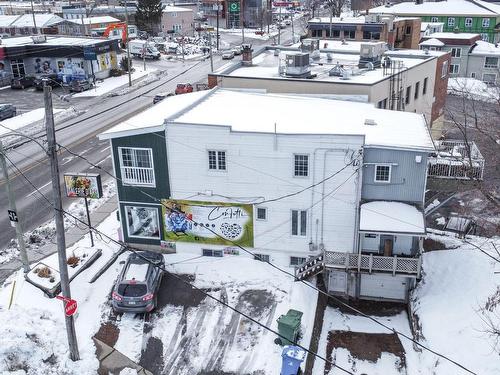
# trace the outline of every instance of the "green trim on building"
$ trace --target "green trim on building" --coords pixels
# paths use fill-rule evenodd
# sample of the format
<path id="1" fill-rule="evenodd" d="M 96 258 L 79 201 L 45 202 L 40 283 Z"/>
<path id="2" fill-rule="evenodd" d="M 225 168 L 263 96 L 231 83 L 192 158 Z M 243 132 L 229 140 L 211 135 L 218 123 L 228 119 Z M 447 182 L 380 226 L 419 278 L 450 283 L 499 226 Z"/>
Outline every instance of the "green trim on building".
<path id="1" fill-rule="evenodd" d="M 452 32 L 456 31 L 466 33 L 475 33 L 488 35 L 488 42 L 494 42 L 498 39 L 499 32 L 495 31 L 495 27 L 500 20 L 500 17 L 497 18 L 493 17 L 481 17 L 453 16 L 441 15 L 439 16 L 420 16 L 422 22 L 441 22 L 444 24 L 443 29 L 444 32 Z M 483 20 L 490 20 L 484 22 L 489 22 L 487 27 L 483 27 Z M 454 23 L 453 26 L 449 23 L 449 19 L 454 19 Z M 466 26 L 466 19 L 470 19 L 472 22 L 468 21 Z"/>

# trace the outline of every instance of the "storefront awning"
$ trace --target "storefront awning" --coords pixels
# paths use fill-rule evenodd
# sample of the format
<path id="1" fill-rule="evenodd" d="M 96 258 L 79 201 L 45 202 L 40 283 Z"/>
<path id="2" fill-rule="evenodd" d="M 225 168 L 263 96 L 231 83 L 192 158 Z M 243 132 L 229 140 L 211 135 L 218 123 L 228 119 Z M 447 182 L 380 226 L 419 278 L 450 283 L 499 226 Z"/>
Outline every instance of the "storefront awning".
<path id="1" fill-rule="evenodd" d="M 359 230 L 362 232 L 401 233 L 416 235 L 425 235 L 425 228 L 423 212 L 411 205 L 399 202 L 381 201 L 375 201 L 362 204 L 360 210 L 360 225 Z"/>

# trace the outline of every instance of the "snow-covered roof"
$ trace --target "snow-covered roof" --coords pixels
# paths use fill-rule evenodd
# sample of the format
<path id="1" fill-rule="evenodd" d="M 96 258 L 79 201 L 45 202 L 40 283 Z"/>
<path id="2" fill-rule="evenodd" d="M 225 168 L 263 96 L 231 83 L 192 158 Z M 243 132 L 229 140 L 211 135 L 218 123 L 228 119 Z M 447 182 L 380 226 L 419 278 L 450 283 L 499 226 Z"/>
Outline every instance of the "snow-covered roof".
<path id="1" fill-rule="evenodd" d="M 429 28 L 435 27 L 444 26 L 444 23 L 442 22 L 422 22 L 421 25 L 421 31 L 425 31 Z"/>
<path id="2" fill-rule="evenodd" d="M 81 24 L 88 25 L 96 24 L 109 23 L 113 23 L 120 22 L 120 20 L 116 18 L 109 16 L 94 16 L 96 17 L 92 17 L 80 19 L 69 19 L 68 21 L 72 22 L 76 24 L 83 25 Z"/>
<path id="3" fill-rule="evenodd" d="M 444 32 L 436 32 L 425 37 L 431 38 L 442 39 L 456 39 L 467 40 L 480 37 L 481 36 L 477 33 L 464 33 Z"/>
<path id="4" fill-rule="evenodd" d="M 166 5 L 163 10 L 164 13 L 169 13 L 178 12 L 176 13 L 183 12 L 193 12 L 193 10 L 188 8 L 178 7 L 176 6 Z"/>
<path id="5" fill-rule="evenodd" d="M 100 43 L 107 42 L 107 39 L 95 38 L 87 38 L 71 37 L 49 36 L 45 36 L 46 40 L 45 42 L 39 43 L 37 45 L 64 46 L 79 46 L 94 45 Z M 24 37 L 17 37 L 2 39 L 1 46 L 4 47 L 11 47 L 25 45 L 29 45 L 34 44 L 33 40 L 31 36 L 26 36 Z"/>
<path id="6" fill-rule="evenodd" d="M 500 55 L 500 45 L 496 44 L 490 43 L 480 40 L 475 43 L 470 52 L 470 54 L 475 55 Z"/>
<path id="7" fill-rule="evenodd" d="M 430 150 L 434 149 L 425 121 L 422 115 L 412 113 L 377 109 L 371 104 L 360 103 L 297 95 L 270 94 L 219 89 L 178 117 L 169 121 L 176 123 L 198 124 L 220 126 L 229 126 L 233 132 L 279 133 L 284 134 L 305 134 L 365 135 L 365 145 Z M 365 125 L 365 120 L 373 120 L 376 125 Z"/>
<path id="8" fill-rule="evenodd" d="M 434 46 L 441 47 L 445 45 L 445 44 L 438 39 L 434 38 L 432 38 L 427 40 L 426 40 L 420 43 L 419 45 L 422 46 Z"/>
<path id="9" fill-rule="evenodd" d="M 388 6 L 384 5 L 370 9 L 368 13 L 381 14 L 409 15 L 452 16 L 494 16 L 500 14 L 500 6 L 476 0 L 472 1 L 464 0 L 447 0 L 449 1 L 429 2 L 425 2 L 421 4 L 417 4 L 413 2 L 404 2 Z"/>
<path id="10" fill-rule="evenodd" d="M 6 28 L 4 27 L 10 27 L 13 22 L 20 17 L 17 15 L 0 15 L 0 27 Z"/>
<path id="11" fill-rule="evenodd" d="M 426 233 L 423 213 L 413 206 L 405 203 L 388 201 L 375 201 L 362 204 L 360 208 L 360 231 L 371 232 L 400 233 L 405 233 L 419 235 L 423 235 Z"/>
<path id="12" fill-rule="evenodd" d="M 365 22 L 365 16 L 360 16 L 358 17 L 333 17 L 332 19 L 332 23 L 341 23 L 354 24 L 352 23 L 359 24 L 364 24 Z M 330 17 L 316 17 L 311 19 L 307 22 L 312 23 L 330 23 Z"/>
<path id="13" fill-rule="evenodd" d="M 35 14 L 36 27 L 39 28 L 44 27 L 48 27 L 59 23 L 64 21 L 64 19 L 56 15 L 52 14 Z M 11 26 L 20 28 L 25 27 L 29 27 L 34 28 L 33 15 L 31 14 L 23 14 L 18 19 L 13 22 Z"/>
<path id="14" fill-rule="evenodd" d="M 115 138 L 132 134 L 141 134 L 164 130 L 164 125 L 165 119 L 191 105 L 209 93 L 209 91 L 200 91 L 189 94 L 179 95 L 168 97 L 148 109 L 109 129 L 99 135 L 99 139 L 106 139 Z"/>
<path id="15" fill-rule="evenodd" d="M 297 134 L 365 135 L 365 145 L 372 146 L 429 151 L 434 150 L 424 117 L 415 113 L 377 109 L 371 104 L 335 100 L 302 95 L 272 94 L 224 89 L 216 89 L 209 91 L 204 91 L 169 97 L 149 109 L 130 119 L 100 134 L 99 139 L 115 138 L 164 130 L 164 122 L 190 124 L 208 126 L 227 126 L 234 132 Z M 372 120 L 377 125 L 365 125 L 366 120 Z"/>

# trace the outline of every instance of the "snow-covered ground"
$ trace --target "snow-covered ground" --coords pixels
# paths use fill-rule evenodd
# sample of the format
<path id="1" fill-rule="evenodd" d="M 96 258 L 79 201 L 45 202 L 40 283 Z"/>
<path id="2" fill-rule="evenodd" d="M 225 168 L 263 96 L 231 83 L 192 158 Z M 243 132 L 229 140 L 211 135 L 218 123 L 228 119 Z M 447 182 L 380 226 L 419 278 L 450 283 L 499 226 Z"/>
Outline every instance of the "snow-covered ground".
<path id="1" fill-rule="evenodd" d="M 0 135 L 8 134 L 18 130 L 24 127 L 33 123 L 44 119 L 45 115 L 45 108 L 39 108 L 34 110 L 21 114 L 11 118 L 6 119 L 1 122 Z M 56 114 L 64 110 L 54 108 L 52 113 Z"/>
<path id="2" fill-rule="evenodd" d="M 25 232 L 24 236 L 26 247 L 28 251 L 35 251 L 46 244 L 53 241 L 55 237 L 55 222 L 52 220 L 47 223 L 31 231 Z M 103 196 L 99 199 L 89 199 L 89 211 L 93 212 L 112 197 L 116 192 L 115 183 L 112 179 L 103 183 Z M 12 239 L 8 247 L 4 249 L 0 249 L 0 264 L 7 262 L 19 255 L 16 239 Z M 85 222 L 87 221 L 84 200 L 80 198 L 70 205 L 66 211 Z M 82 226 L 83 224 L 68 216 L 65 216 L 65 230 L 76 225 Z"/>
<path id="3" fill-rule="evenodd" d="M 92 97 L 101 96 L 110 92 L 115 89 L 128 84 L 128 73 L 118 77 L 110 77 L 105 79 L 101 81 L 97 81 L 95 87 L 89 90 L 78 93 L 72 96 L 78 98 L 83 97 Z M 147 68 L 147 66 L 145 71 L 141 65 L 134 60 L 134 70 L 131 75 L 133 80 L 139 79 L 157 70 L 154 68 Z"/>
<path id="4" fill-rule="evenodd" d="M 472 78 L 456 77 L 458 78 L 449 78 L 448 85 L 448 93 L 454 95 L 466 97 L 468 99 L 472 99 L 480 101 L 495 102 L 499 101 L 500 95 L 500 86 L 490 86 L 482 81 Z"/>

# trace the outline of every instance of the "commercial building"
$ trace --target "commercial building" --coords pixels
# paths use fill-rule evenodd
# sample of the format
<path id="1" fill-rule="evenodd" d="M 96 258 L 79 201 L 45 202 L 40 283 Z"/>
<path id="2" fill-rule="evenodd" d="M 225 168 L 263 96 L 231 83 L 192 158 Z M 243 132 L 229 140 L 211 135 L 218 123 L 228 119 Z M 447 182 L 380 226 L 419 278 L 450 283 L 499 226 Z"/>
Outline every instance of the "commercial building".
<path id="1" fill-rule="evenodd" d="M 399 110 L 423 114 L 436 137 L 440 136 L 446 96 L 450 55 L 446 52 L 413 50 L 385 51 L 384 43 L 341 42 L 328 40 L 323 41 L 305 40 L 302 49 L 294 49 L 266 47 L 253 53 L 243 53 L 243 61 L 231 63 L 210 74 L 208 79 L 210 87 L 257 89 L 272 93 L 284 93 L 349 96 L 357 98 L 361 97 L 380 108 Z M 315 44 L 324 47 L 318 50 L 310 46 Z"/>
<path id="2" fill-rule="evenodd" d="M 375 15 L 352 17 L 332 18 L 331 23 L 329 17 L 319 17 L 313 18 L 308 21 L 308 33 L 309 37 L 337 40 L 372 41 L 382 41 L 387 43 L 391 49 L 397 48 L 412 49 L 417 49 L 420 37 L 421 23 L 420 18 L 399 18 L 392 15 L 383 16 Z"/>
<path id="3" fill-rule="evenodd" d="M 0 48 L 0 75 L 17 77 L 22 76 L 32 76 L 40 74 L 57 74 L 65 83 L 77 78 L 79 79 L 92 77 L 92 75 L 99 79 L 108 77 L 112 68 L 118 68 L 117 61 L 118 42 L 114 40 L 109 40 L 85 38 L 46 36 L 35 36 L 31 37 L 19 37 L 3 39 Z"/>
<path id="4" fill-rule="evenodd" d="M 270 5 L 267 0 L 200 0 L 199 10 L 209 25 L 215 27 L 217 24 L 218 17 L 219 26 L 225 28 L 241 28 L 243 21 L 246 28 L 260 28 L 263 24 L 267 24 L 265 20 L 270 19 Z M 219 13 L 217 18 L 217 3 L 219 7 Z"/>
<path id="5" fill-rule="evenodd" d="M 164 33 L 171 33 L 184 36 L 194 36 L 194 14 L 193 9 L 176 6 L 172 6 L 168 5 L 164 7 L 161 20 L 161 31 Z"/>
<path id="6" fill-rule="evenodd" d="M 340 101 L 312 96 L 275 94 L 215 89 L 207 91 L 170 97 L 142 113 L 100 134 L 100 139 L 109 139 L 114 162 L 123 241 L 139 248 L 211 256 L 251 256 L 241 248 L 251 251 L 259 259 L 282 265 L 303 266 L 297 272 L 298 279 L 311 276 L 305 262 L 310 258 L 322 265 L 329 292 L 351 297 L 406 301 L 409 291 L 420 276 L 420 254 L 425 233 L 423 206 L 427 172 L 428 154 L 435 150 L 423 115 L 379 109 L 370 104 Z"/>
<path id="7" fill-rule="evenodd" d="M 447 1 L 425 2 L 418 1 L 414 2 L 404 2 L 396 4 L 380 6 L 369 10 L 370 14 L 376 14 L 385 15 L 389 14 L 402 17 L 420 17 L 423 22 L 440 22 L 444 24 L 443 32 L 451 32 L 456 31 L 470 33 L 479 33 L 484 41 L 495 42 L 499 41 L 500 35 L 500 30 L 498 26 L 500 23 L 500 5 L 480 0 L 449 0 Z"/>
<path id="8" fill-rule="evenodd" d="M 434 33 L 423 38 L 420 44 L 420 48 L 424 50 L 433 50 L 450 52 L 451 56 L 450 67 L 450 77 L 467 77 L 479 79 L 487 83 L 494 83 L 498 81 L 500 49 L 497 43 L 495 44 L 482 41 L 480 34 L 462 33 Z"/>

